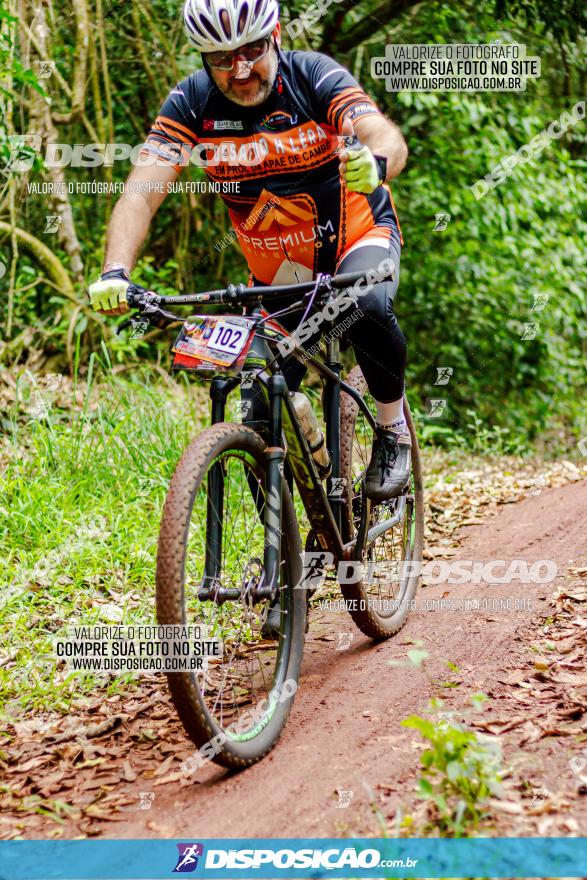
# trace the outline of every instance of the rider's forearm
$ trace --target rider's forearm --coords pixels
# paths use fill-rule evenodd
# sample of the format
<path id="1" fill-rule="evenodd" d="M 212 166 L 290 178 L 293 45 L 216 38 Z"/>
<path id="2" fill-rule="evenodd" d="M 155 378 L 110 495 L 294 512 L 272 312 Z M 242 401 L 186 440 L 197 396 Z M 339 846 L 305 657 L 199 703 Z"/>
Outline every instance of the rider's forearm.
<path id="1" fill-rule="evenodd" d="M 149 228 L 153 213 L 146 201 L 140 194 L 130 193 L 125 193 L 115 206 L 108 229 L 104 265 L 112 263 L 121 264 L 131 271 L 135 266 L 140 249 L 146 238 Z"/>
<path id="2" fill-rule="evenodd" d="M 385 117 L 373 116 L 369 116 L 359 119 L 355 124 L 355 130 L 360 141 L 368 146 L 375 155 L 384 156 L 387 160 L 387 171 L 386 180 L 397 176 L 404 168 L 407 160 L 408 150 L 405 140 L 399 128 L 392 122 Z"/>

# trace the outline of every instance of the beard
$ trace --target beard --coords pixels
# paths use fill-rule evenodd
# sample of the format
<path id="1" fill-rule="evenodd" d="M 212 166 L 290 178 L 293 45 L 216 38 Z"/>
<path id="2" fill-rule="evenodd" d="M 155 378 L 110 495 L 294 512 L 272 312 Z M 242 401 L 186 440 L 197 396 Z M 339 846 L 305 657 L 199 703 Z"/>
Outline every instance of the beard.
<path id="1" fill-rule="evenodd" d="M 216 84 L 222 93 L 233 102 L 241 106 L 255 106 L 263 103 L 270 96 L 277 73 L 278 63 L 277 54 L 272 46 L 268 55 L 268 72 L 265 78 L 251 68 L 249 79 L 245 80 L 250 87 L 247 92 L 241 91 L 238 86 L 233 84 L 240 82 L 235 77 L 231 77 L 226 85 Z"/>

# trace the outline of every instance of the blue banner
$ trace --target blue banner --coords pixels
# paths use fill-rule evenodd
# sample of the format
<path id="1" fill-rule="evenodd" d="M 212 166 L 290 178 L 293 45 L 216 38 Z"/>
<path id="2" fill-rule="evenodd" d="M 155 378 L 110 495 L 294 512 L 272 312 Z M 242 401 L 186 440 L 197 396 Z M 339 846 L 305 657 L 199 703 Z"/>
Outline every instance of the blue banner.
<path id="1" fill-rule="evenodd" d="M 308 878 L 491 878 L 544 878 L 585 877 L 587 873 L 587 838 L 562 838 L 390 839 L 368 838 L 342 839 L 192 839 L 187 836 L 181 840 L 0 841 L 0 880 L 158 880 L 183 874 L 198 878 Z"/>

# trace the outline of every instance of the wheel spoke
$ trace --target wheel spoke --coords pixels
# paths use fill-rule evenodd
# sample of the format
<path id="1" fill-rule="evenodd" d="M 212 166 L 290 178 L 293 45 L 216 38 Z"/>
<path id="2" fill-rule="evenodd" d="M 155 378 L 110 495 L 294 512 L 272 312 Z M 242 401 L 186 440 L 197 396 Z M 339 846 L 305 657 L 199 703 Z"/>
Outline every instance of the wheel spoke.
<path id="1" fill-rule="evenodd" d="M 242 456 L 222 454 L 211 466 L 222 466 L 224 487 L 221 511 L 213 507 L 212 514 L 222 523 L 222 546 L 218 579 L 221 588 L 241 589 L 241 599 L 228 601 L 221 605 L 211 601 L 199 601 L 194 594 L 203 577 L 205 558 L 206 506 L 208 502 L 208 479 L 203 480 L 194 503 L 186 563 L 186 585 L 189 589 L 188 607 L 194 623 L 207 623 L 213 632 L 223 639 L 223 661 L 208 668 L 199 679 L 199 686 L 209 712 L 220 727 L 238 722 L 244 708 L 252 703 L 257 704 L 268 696 L 274 681 L 280 640 L 271 645 L 264 644 L 260 651 L 261 629 L 269 607 L 267 599 L 253 606 L 244 594 L 245 581 L 261 573 L 264 549 L 264 526 L 259 510 L 264 500 L 260 476 Z"/>

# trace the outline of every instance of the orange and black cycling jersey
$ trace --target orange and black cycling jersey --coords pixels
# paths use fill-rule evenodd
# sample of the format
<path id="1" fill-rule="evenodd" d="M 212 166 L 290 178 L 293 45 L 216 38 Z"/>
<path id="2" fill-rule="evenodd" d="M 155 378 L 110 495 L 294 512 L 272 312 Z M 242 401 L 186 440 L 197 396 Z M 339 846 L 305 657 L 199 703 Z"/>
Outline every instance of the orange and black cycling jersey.
<path id="1" fill-rule="evenodd" d="M 222 195 L 250 270 L 258 281 L 268 284 L 311 278 L 319 272 L 332 272 L 342 253 L 372 230 L 388 234 L 398 226 L 389 187 L 380 185 L 371 195 L 348 192 L 340 177 L 338 156 L 343 118 L 356 119 L 381 112 L 349 73 L 329 57 L 315 52 L 280 52 L 278 73 L 272 91 L 264 103 L 254 107 L 240 106 L 226 98 L 203 69 L 193 73 L 175 86 L 165 101 L 142 150 L 175 166 L 178 173 L 191 161 L 202 165 L 210 179 L 221 183 Z"/>

